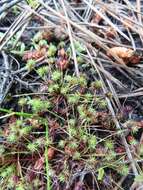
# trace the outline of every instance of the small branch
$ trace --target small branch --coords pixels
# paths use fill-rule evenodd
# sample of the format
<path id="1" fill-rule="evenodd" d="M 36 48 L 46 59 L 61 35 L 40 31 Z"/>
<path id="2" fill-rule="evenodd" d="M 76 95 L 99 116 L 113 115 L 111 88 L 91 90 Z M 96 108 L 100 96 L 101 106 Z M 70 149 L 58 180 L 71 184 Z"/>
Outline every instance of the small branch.
<path id="1" fill-rule="evenodd" d="M 75 71 L 78 78 L 80 76 L 78 66 L 76 55 L 74 44 L 72 35 L 71 28 L 68 18 L 68 15 L 64 4 L 63 0 L 60 0 L 63 7 L 63 8 L 65 15 L 68 28 L 69 39 L 70 39 L 72 51 L 73 52 L 73 56 L 75 68 Z"/>
<path id="2" fill-rule="evenodd" d="M 10 70 L 8 60 L 8 56 L 4 53 L 6 52 L 2 51 L 3 61 L 5 73 L 4 72 L 3 80 L 1 84 L 0 91 L 0 103 L 1 105 L 3 101 L 11 86 L 12 82 L 13 81 L 9 81 L 10 79 Z"/>

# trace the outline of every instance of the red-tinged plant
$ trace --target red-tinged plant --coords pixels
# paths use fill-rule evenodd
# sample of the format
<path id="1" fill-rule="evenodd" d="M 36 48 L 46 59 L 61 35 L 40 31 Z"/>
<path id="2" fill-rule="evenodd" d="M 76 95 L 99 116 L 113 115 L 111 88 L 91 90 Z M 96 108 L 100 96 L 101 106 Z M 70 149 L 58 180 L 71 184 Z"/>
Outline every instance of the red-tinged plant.
<path id="1" fill-rule="evenodd" d="M 128 143 L 131 144 L 135 141 L 135 139 L 132 135 L 128 135 L 127 138 Z"/>
<path id="2" fill-rule="evenodd" d="M 59 57 L 56 63 L 59 69 L 64 70 L 68 68 L 69 63 L 68 59 L 61 57 Z"/>
<path id="3" fill-rule="evenodd" d="M 44 47 L 38 50 L 28 51 L 24 53 L 23 58 L 24 61 L 27 61 L 31 59 L 33 60 L 37 60 L 41 58 L 44 58 L 46 55 L 47 49 L 48 48 Z"/>
<path id="4" fill-rule="evenodd" d="M 42 157 L 38 159 L 35 163 L 34 168 L 34 170 L 39 170 L 39 172 L 42 168 L 43 170 L 44 162 L 44 157 L 42 155 Z"/>
<path id="5" fill-rule="evenodd" d="M 125 152 L 125 149 L 122 147 L 118 147 L 115 149 L 116 153 L 120 153 L 118 154 L 123 153 Z"/>

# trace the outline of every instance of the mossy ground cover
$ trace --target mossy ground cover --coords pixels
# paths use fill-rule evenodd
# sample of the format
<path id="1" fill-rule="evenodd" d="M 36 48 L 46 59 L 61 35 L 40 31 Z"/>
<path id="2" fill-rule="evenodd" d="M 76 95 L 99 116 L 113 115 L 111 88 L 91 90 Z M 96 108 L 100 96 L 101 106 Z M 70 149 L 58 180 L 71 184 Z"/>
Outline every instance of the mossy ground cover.
<path id="1" fill-rule="evenodd" d="M 142 81 L 142 5 L 140 1 L 101 1 L 93 2 L 84 0 L 78 1 L 61 0 L 57 1 L 28 0 L 21 2 L 14 0 L 1 2 L 0 13 L 0 124 L 0 189 L 5 190 L 97 190 L 111 189 L 141 190 L 143 181 L 142 161 L 143 157 L 143 136 Z"/>

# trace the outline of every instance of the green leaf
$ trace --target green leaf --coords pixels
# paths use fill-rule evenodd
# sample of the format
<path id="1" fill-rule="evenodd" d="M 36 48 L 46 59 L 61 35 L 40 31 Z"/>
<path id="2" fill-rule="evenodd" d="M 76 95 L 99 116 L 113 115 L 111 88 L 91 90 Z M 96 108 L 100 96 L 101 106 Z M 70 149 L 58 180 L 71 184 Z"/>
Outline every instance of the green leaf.
<path id="1" fill-rule="evenodd" d="M 23 54 L 25 50 L 25 45 L 26 44 L 22 43 L 21 42 L 20 49 L 21 54 Z"/>
<path id="2" fill-rule="evenodd" d="M 101 169 L 98 169 L 98 180 L 102 181 L 101 180 L 103 179 L 104 173 L 105 173 L 103 168 L 99 168 Z"/>

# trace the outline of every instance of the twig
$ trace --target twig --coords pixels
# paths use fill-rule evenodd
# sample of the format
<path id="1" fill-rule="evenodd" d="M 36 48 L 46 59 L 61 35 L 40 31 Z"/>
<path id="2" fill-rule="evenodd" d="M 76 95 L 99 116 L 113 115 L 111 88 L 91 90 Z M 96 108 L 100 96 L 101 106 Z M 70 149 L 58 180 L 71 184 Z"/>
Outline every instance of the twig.
<path id="1" fill-rule="evenodd" d="M 131 40 L 116 26 L 106 17 L 92 5 L 87 1 L 85 0 L 83 0 L 88 6 L 102 18 L 112 27 L 122 35 L 123 37 L 129 41 Z"/>
<path id="2" fill-rule="evenodd" d="M 0 105 L 2 103 L 11 86 L 12 82 L 12 80 L 10 81 L 9 82 L 10 78 L 10 72 L 8 60 L 8 56 L 6 55 L 4 51 L 2 51 L 3 61 L 5 68 L 4 67 L 5 71 L 5 75 L 4 75 L 0 90 Z"/>
<path id="3" fill-rule="evenodd" d="M 61 4 L 62 4 L 65 15 L 68 28 L 69 40 L 70 38 L 71 45 L 73 56 L 75 68 L 75 71 L 78 78 L 80 76 L 78 66 L 76 55 L 74 44 L 71 31 L 71 27 L 69 22 L 67 13 L 63 0 L 61 0 Z"/>

